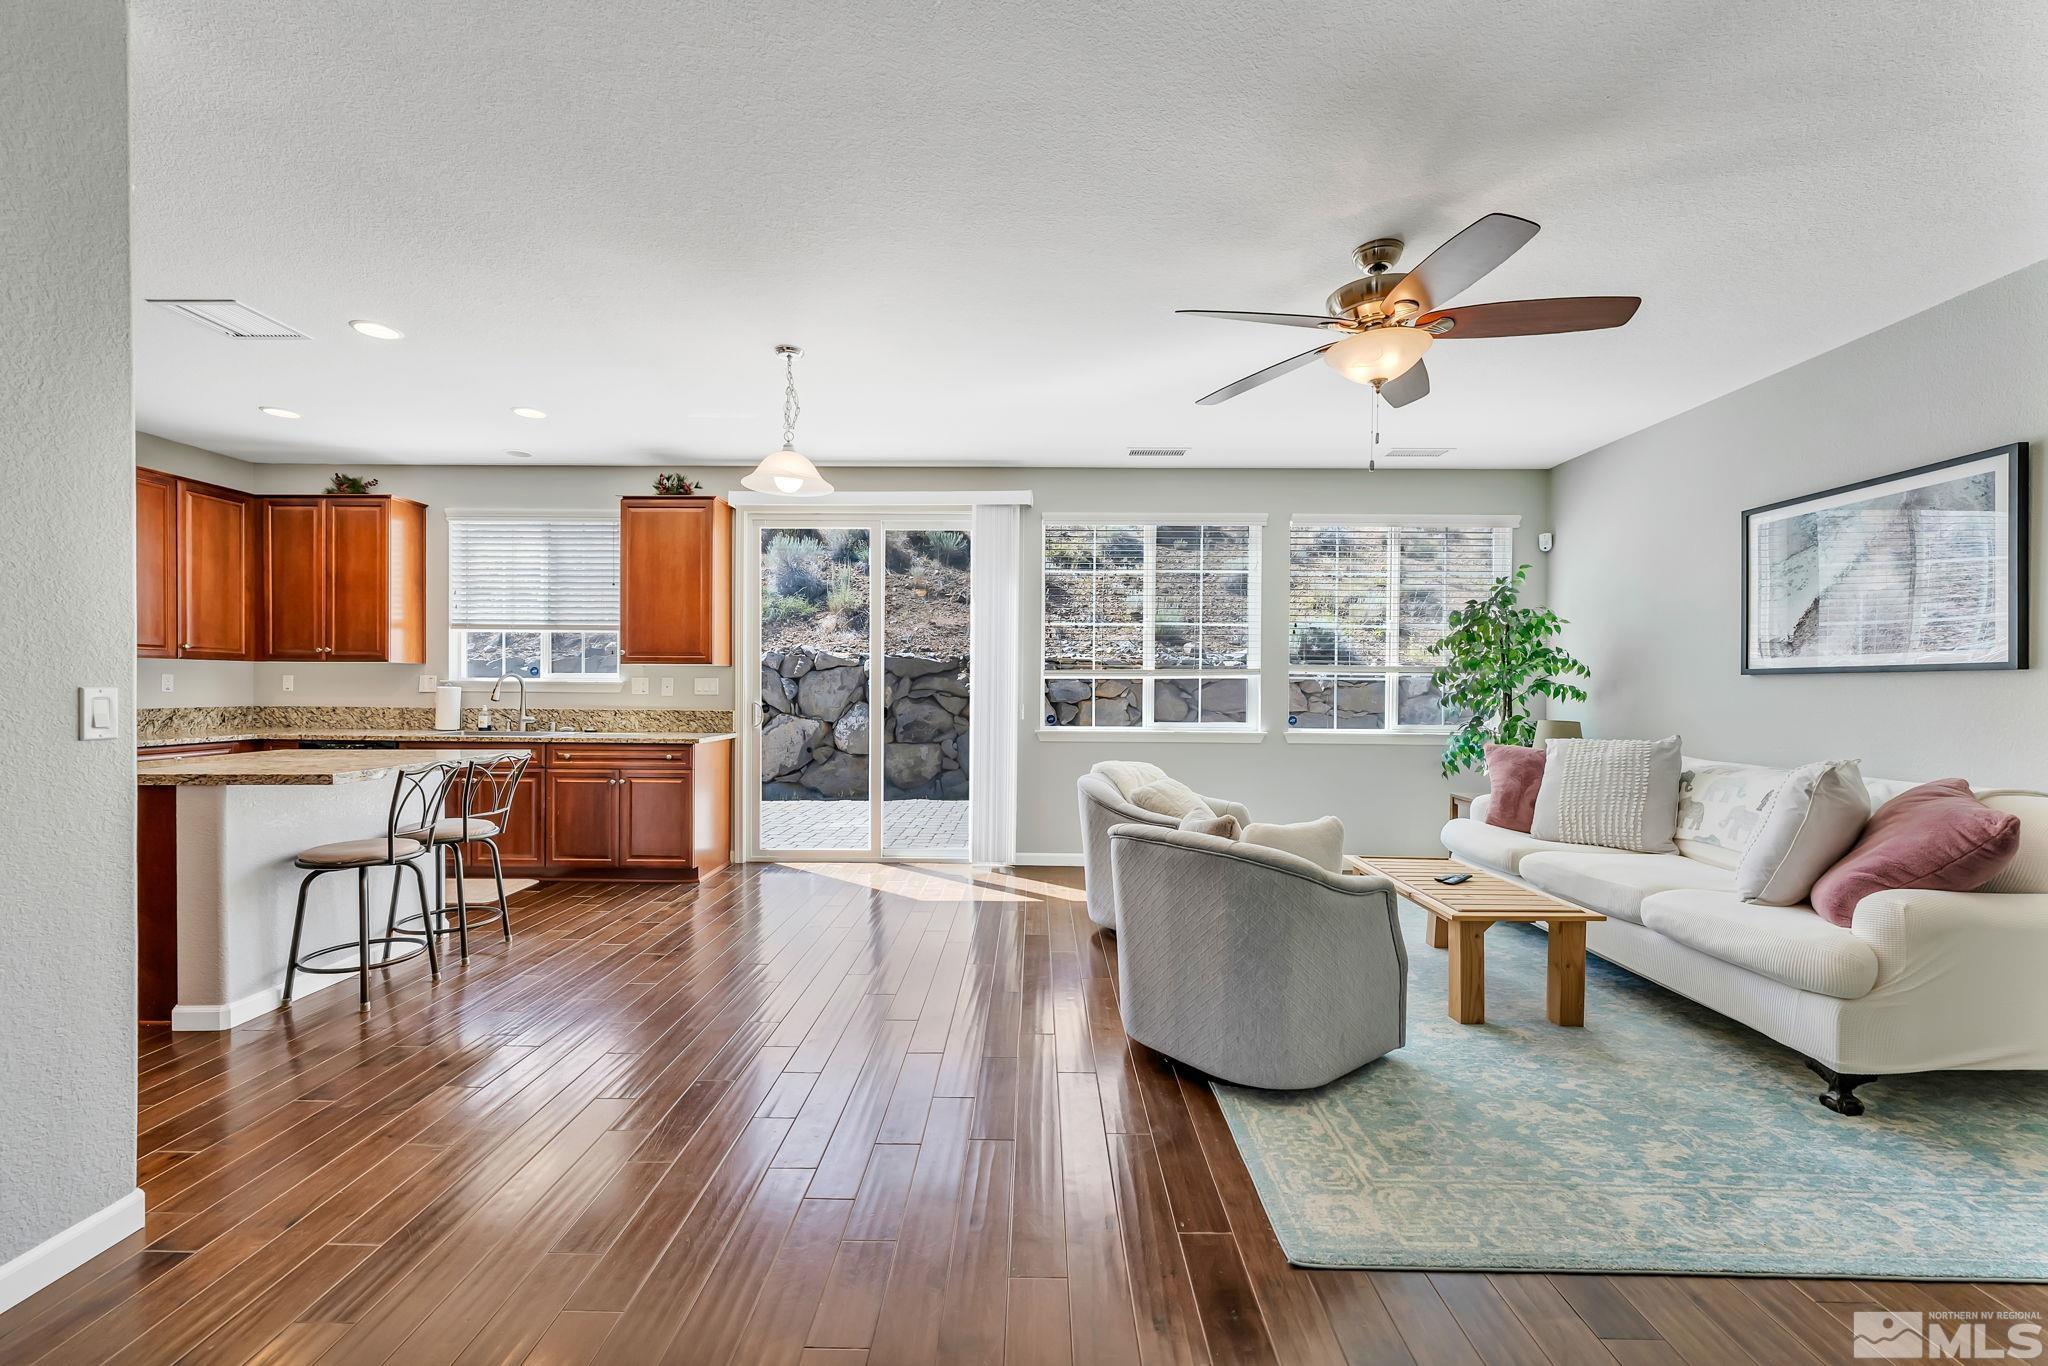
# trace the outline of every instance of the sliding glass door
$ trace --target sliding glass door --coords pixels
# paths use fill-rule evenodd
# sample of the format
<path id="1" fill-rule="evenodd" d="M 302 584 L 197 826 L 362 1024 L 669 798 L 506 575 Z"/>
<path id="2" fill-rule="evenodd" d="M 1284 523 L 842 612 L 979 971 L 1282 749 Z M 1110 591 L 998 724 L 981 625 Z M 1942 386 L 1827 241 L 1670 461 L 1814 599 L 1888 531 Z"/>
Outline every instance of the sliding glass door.
<path id="1" fill-rule="evenodd" d="M 843 514 L 811 515 L 750 513 L 743 543 L 751 562 L 747 661 L 759 660 L 757 676 L 742 679 L 751 727 L 742 786 L 747 857 L 761 859 L 966 859 L 968 842 L 970 689 L 969 648 L 971 547 L 964 518 Z"/>

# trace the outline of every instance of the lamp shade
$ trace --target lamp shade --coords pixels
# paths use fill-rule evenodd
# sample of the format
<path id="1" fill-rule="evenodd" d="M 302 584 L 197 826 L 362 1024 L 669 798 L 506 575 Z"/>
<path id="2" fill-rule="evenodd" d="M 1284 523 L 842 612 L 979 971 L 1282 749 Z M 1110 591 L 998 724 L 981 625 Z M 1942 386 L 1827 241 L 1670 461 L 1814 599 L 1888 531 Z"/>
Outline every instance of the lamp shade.
<path id="1" fill-rule="evenodd" d="M 1421 359 L 1434 340 L 1433 334 L 1407 326 L 1383 326 L 1354 334 L 1334 344 L 1322 354 L 1325 363 L 1348 379 L 1361 384 L 1380 384 L 1404 374 Z"/>
<path id="2" fill-rule="evenodd" d="M 1545 719 L 1537 722 L 1535 728 L 1534 739 L 1537 746 L 1541 746 L 1554 739 L 1582 739 L 1581 722 L 1569 720 Z"/>
<path id="3" fill-rule="evenodd" d="M 796 497 L 822 496 L 833 492 L 833 486 L 825 480 L 810 459 L 786 447 L 765 457 L 755 469 L 740 481 L 743 487 L 758 492 Z"/>

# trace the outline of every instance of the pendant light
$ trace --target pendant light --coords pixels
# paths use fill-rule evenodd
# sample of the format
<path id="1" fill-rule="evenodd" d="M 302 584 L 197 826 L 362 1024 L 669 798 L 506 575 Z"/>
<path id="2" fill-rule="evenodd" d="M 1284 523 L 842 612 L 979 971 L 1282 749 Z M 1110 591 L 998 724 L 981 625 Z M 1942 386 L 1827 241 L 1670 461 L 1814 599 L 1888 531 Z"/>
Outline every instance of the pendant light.
<path id="1" fill-rule="evenodd" d="M 794 359 L 802 354 L 800 347 L 783 343 L 774 349 L 784 360 L 786 381 L 782 448 L 766 456 L 751 473 L 740 481 L 743 487 L 758 492 L 797 497 L 822 496 L 833 492 L 833 486 L 823 478 L 813 463 L 793 448 L 795 429 L 800 410 L 793 372 Z"/>

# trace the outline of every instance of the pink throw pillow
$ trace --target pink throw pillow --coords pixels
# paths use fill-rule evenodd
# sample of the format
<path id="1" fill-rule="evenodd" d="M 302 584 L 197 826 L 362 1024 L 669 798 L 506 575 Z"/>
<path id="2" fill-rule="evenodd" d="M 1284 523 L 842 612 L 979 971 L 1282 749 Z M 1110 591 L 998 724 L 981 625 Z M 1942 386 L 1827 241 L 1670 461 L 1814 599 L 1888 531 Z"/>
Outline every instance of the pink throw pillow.
<path id="1" fill-rule="evenodd" d="M 1530 832 L 1544 768 L 1544 750 L 1488 743 L 1484 749 L 1484 764 L 1489 780 L 1491 797 L 1484 823 L 1524 833 Z"/>
<path id="2" fill-rule="evenodd" d="M 1972 892 L 1985 884 L 2017 855 L 2021 821 L 2013 814 L 1991 810 L 1976 799 L 1963 779 L 1944 779 L 1918 786 L 1894 797 L 1877 810 L 1852 849 L 1816 882 L 1811 893 L 1812 906 L 1830 923 L 1849 927 L 1856 905 L 1866 896 L 1879 891 L 1908 888 Z"/>

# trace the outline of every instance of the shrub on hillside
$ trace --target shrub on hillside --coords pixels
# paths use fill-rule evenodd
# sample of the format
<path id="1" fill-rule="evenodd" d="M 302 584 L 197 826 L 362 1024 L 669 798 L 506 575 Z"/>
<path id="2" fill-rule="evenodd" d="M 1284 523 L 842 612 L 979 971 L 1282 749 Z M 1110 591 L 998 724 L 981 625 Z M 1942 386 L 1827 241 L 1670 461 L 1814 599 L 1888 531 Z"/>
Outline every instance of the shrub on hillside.
<path id="1" fill-rule="evenodd" d="M 815 608 L 824 602 L 828 585 L 826 577 L 827 549 L 820 543 L 777 532 L 769 542 L 764 553 L 763 574 L 766 586 L 771 594 L 805 600 Z"/>

